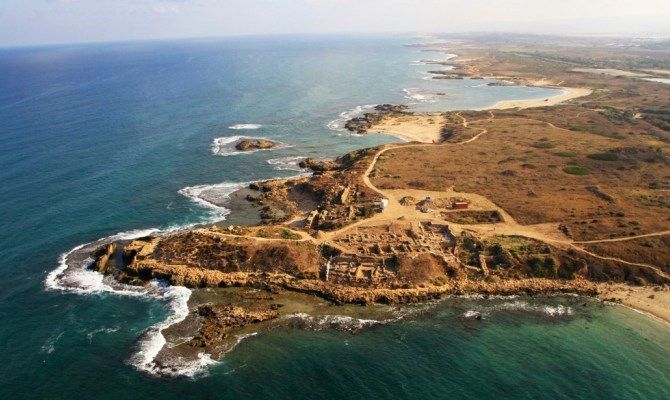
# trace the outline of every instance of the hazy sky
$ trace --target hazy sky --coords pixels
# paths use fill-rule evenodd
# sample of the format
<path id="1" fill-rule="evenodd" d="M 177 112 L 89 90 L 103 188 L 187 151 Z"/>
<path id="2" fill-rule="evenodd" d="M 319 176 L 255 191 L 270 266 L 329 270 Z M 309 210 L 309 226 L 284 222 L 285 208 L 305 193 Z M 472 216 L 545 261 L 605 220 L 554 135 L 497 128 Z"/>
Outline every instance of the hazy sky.
<path id="1" fill-rule="evenodd" d="M 111 41 L 115 40 L 278 33 L 439 32 L 491 31 L 507 31 L 541 33 L 594 33 L 657 34 L 670 35 L 670 0 L 399 0 L 0 0 L 0 45 L 12 45 L 65 42 Z"/>

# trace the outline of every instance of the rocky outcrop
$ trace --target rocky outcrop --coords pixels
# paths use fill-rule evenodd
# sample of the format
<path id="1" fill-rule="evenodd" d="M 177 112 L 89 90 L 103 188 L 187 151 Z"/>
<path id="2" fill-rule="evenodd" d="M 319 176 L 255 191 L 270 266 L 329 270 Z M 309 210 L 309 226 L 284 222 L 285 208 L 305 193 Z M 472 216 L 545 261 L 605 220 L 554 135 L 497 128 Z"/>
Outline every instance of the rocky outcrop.
<path id="1" fill-rule="evenodd" d="M 407 111 L 408 106 L 404 105 L 400 105 L 382 104 L 374 107 L 375 112 L 365 113 L 363 116 L 354 118 L 348 121 L 344 126 L 347 130 L 361 134 L 365 133 L 375 125 L 379 124 L 388 116 L 407 115 L 412 114 Z"/>
<path id="2" fill-rule="evenodd" d="M 208 353 L 213 354 L 215 358 L 219 356 L 215 348 L 225 340 L 233 329 L 259 323 L 277 318 L 279 315 L 277 309 L 281 306 L 273 304 L 266 309 L 254 310 L 238 306 L 230 305 L 225 306 L 209 304 L 198 306 L 197 314 L 203 318 L 202 325 L 195 337 L 188 342 L 189 346 L 204 348 Z"/>
<path id="3" fill-rule="evenodd" d="M 331 160 L 318 159 L 312 158 L 307 158 L 301 161 L 298 165 L 302 168 L 309 169 L 315 172 L 319 172 L 320 173 L 330 171 L 334 171 L 340 168 L 340 164 L 335 161 Z"/>
<path id="4" fill-rule="evenodd" d="M 276 147 L 278 144 L 272 141 L 264 139 L 243 139 L 236 143 L 235 148 L 239 151 L 248 151 L 264 149 L 270 149 Z"/>
<path id="5" fill-rule="evenodd" d="M 114 254 L 117 248 L 115 243 L 110 243 L 100 248 L 93 254 L 94 262 L 91 267 L 94 270 L 106 274 L 113 272 L 114 266 L 109 264 L 109 260 Z"/>

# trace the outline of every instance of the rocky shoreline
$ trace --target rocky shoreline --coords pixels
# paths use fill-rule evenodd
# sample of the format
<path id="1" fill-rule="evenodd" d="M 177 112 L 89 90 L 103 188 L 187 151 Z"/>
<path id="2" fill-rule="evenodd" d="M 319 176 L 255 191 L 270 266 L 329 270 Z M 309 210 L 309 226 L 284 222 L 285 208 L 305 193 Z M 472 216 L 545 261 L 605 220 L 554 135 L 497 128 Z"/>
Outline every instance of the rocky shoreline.
<path id="1" fill-rule="evenodd" d="M 232 346 L 235 338 L 250 329 L 279 319 L 285 303 L 275 299 L 289 293 L 302 294 L 335 305 L 352 304 L 368 306 L 376 304 L 394 305 L 425 302 L 451 295 L 542 295 L 564 293 L 595 296 L 601 293 L 597 282 L 634 281 L 638 276 L 648 283 L 670 283 L 650 270 L 598 258 L 530 239 L 500 240 L 494 237 L 483 240 L 468 230 L 455 234 L 448 223 L 389 221 L 384 225 L 349 229 L 383 212 L 383 197 L 364 183 L 364 178 L 379 149 L 373 148 L 352 152 L 334 160 L 304 159 L 300 166 L 314 171 L 312 176 L 251 183 L 244 191 L 244 200 L 259 211 L 260 224 L 252 226 L 207 226 L 167 234 L 105 244 L 93 252 L 91 268 L 123 283 L 140 286 L 157 279 L 188 288 L 214 290 L 238 288 L 254 291 L 253 297 L 238 297 L 223 304 L 216 300 L 191 305 L 188 332 L 191 339 L 179 349 L 195 357 L 199 348 L 216 358 Z M 382 106 L 375 115 L 353 123 L 361 130 L 372 120 L 405 110 L 403 106 Z"/>
<path id="2" fill-rule="evenodd" d="M 405 105 L 400 105 L 382 104 L 374 107 L 374 112 L 365 113 L 364 116 L 353 118 L 346 122 L 345 128 L 350 131 L 359 134 L 367 133 L 370 128 L 382 122 L 385 118 L 389 117 L 407 115 L 412 115 L 412 112 L 407 111 L 409 107 Z"/>

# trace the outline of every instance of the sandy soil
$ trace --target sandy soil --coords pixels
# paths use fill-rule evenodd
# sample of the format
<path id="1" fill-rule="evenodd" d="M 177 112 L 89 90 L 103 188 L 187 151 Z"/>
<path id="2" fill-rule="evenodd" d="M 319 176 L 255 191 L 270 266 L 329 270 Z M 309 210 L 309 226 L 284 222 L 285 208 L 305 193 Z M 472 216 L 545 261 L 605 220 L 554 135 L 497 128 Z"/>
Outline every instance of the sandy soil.
<path id="1" fill-rule="evenodd" d="M 650 69 L 646 69 L 648 70 L 644 70 L 644 71 L 656 74 L 669 75 L 670 75 L 670 70 L 651 69 Z"/>
<path id="2" fill-rule="evenodd" d="M 609 69 L 587 68 L 576 68 L 571 71 L 599 74 L 607 75 L 612 76 L 638 77 L 643 77 L 649 75 L 629 71 L 614 69 Z"/>
<path id="3" fill-rule="evenodd" d="M 547 98 L 519 100 L 509 100 L 501 101 L 495 104 L 492 109 L 526 108 L 550 106 L 556 105 L 566 101 L 580 97 L 586 96 L 592 93 L 592 90 L 587 88 L 560 88 L 564 91 L 561 94 Z"/>
<path id="4" fill-rule="evenodd" d="M 441 130 L 444 119 L 439 113 L 431 113 L 429 114 L 413 115 L 400 117 L 386 118 L 383 122 L 372 127 L 368 133 L 381 133 L 395 136 L 407 141 L 416 141 L 426 143 L 440 142 Z"/>
<path id="5" fill-rule="evenodd" d="M 615 299 L 627 306 L 652 315 L 665 321 L 670 323 L 670 288 L 666 287 L 633 287 L 622 284 L 613 285 L 609 284 L 603 284 L 600 288 L 601 292 L 598 297 L 604 300 L 610 300 Z"/>

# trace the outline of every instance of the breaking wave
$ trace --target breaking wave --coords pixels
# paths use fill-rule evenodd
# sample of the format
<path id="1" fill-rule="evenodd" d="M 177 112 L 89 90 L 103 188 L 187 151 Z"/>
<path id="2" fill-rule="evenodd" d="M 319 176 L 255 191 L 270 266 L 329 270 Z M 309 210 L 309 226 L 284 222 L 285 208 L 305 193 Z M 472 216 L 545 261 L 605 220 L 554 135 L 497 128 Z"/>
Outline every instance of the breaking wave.
<path id="1" fill-rule="evenodd" d="M 281 171 L 285 171 L 306 172 L 307 170 L 299 166 L 300 162 L 306 158 L 302 156 L 289 156 L 280 158 L 268 159 L 266 163 L 273 166 L 275 170 Z"/>
<path id="2" fill-rule="evenodd" d="M 237 124 L 235 125 L 229 126 L 229 129 L 236 130 L 254 130 L 258 129 L 262 127 L 262 125 L 258 124 Z"/>
<path id="3" fill-rule="evenodd" d="M 48 274 L 43 283 L 47 290 L 54 290 L 83 295 L 90 295 L 106 293 L 117 295 L 150 298 L 162 301 L 168 304 L 170 311 L 167 319 L 149 328 L 138 341 L 136 350 L 128 362 L 139 370 L 155 375 L 164 375 L 192 377 L 205 374 L 208 366 L 215 362 L 205 355 L 194 361 L 175 360 L 176 364 L 156 363 L 156 357 L 166 342 L 162 333 L 164 329 L 185 319 L 189 312 L 187 303 L 192 292 L 184 287 L 172 286 L 156 280 L 144 287 L 133 286 L 120 283 L 113 279 L 89 268 L 94 260 L 88 255 L 94 250 L 109 243 L 121 240 L 130 240 L 154 234 L 165 234 L 173 230 L 162 231 L 156 228 L 124 232 L 77 246 L 60 256 L 58 266 Z M 55 340 L 45 346 L 44 352 L 53 352 Z M 91 336 L 98 332 L 92 332 Z"/>
<path id="4" fill-rule="evenodd" d="M 373 110 L 376 104 L 369 105 L 362 105 L 350 110 L 340 113 L 338 118 L 331 121 L 326 126 L 331 130 L 339 132 L 343 132 L 346 130 L 345 125 L 350 119 L 363 115 L 366 112 Z"/>
<path id="5" fill-rule="evenodd" d="M 334 315 L 314 316 L 304 313 L 287 314 L 284 318 L 289 320 L 292 327 L 317 331 L 328 329 L 333 329 L 353 333 L 368 327 L 380 324 L 386 324 L 395 320 L 384 320 L 362 319 L 341 315 Z"/>
<path id="6" fill-rule="evenodd" d="M 437 102 L 437 97 L 438 99 L 439 94 L 424 90 L 425 89 L 411 88 L 402 89 L 405 94 L 405 98 L 419 103 L 432 103 Z"/>
<path id="7" fill-rule="evenodd" d="M 215 184 L 206 184 L 187 187 L 180 189 L 179 193 L 193 202 L 210 210 L 210 216 L 207 222 L 217 222 L 225 220 L 226 216 L 230 214 L 230 210 L 225 207 L 224 205 L 232 193 L 247 186 L 249 183 L 231 183 L 226 182 Z"/>
<path id="8" fill-rule="evenodd" d="M 542 315 L 548 317 L 558 317 L 569 316 L 573 314 L 573 308 L 559 304 L 557 305 L 549 305 L 531 304 L 525 301 L 514 301 L 512 302 L 506 302 L 494 305 L 481 307 L 481 308 L 469 310 L 463 313 L 463 317 L 470 319 L 487 317 L 494 313 L 504 311 L 516 311 L 527 312 Z"/>

